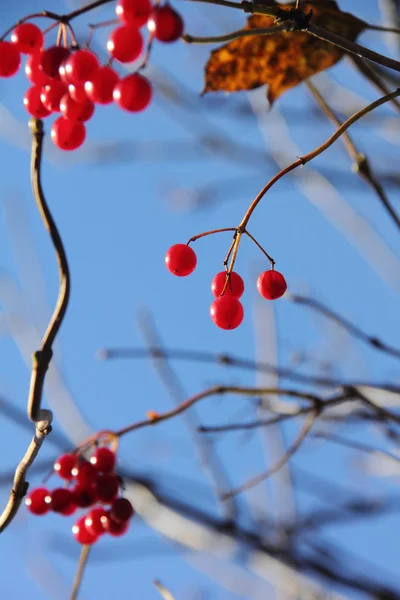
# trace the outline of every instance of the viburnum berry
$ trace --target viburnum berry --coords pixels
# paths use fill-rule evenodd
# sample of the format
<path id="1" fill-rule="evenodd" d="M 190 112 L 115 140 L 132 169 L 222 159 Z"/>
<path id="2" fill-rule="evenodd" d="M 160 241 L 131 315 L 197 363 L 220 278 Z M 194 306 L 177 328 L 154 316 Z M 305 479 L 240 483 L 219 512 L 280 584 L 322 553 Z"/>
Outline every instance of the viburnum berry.
<path id="1" fill-rule="evenodd" d="M 99 507 L 92 509 L 86 517 L 84 522 L 86 530 L 90 533 L 89 534 L 98 536 L 104 534 L 105 530 L 102 521 L 102 517 L 105 517 L 107 515 L 107 511 L 104 508 Z"/>
<path id="2" fill-rule="evenodd" d="M 70 514 L 69 510 L 71 506 L 75 506 L 74 499 L 73 495 L 69 489 L 65 488 L 57 488 L 47 494 L 45 501 L 49 505 L 51 510 L 58 513 Z"/>
<path id="3" fill-rule="evenodd" d="M 113 536 L 117 537 L 123 535 L 127 530 L 129 526 L 129 521 L 118 521 L 114 520 L 109 511 L 105 516 L 101 517 L 101 521 L 104 528 L 106 532 Z"/>
<path id="4" fill-rule="evenodd" d="M 111 56 L 122 63 L 127 63 L 132 62 L 140 56 L 143 48 L 143 38 L 137 27 L 128 25 L 123 25 L 113 30 L 107 43 L 107 49 Z"/>
<path id="5" fill-rule="evenodd" d="M 72 474 L 77 484 L 81 487 L 89 487 L 96 482 L 98 473 L 96 469 L 89 461 L 85 460 L 81 460 L 81 462 L 72 470 Z"/>
<path id="6" fill-rule="evenodd" d="M 60 112 L 60 103 L 62 98 L 66 93 L 68 89 L 67 85 L 63 81 L 53 80 L 48 85 L 44 86 L 41 95 L 41 100 L 44 106 L 51 112 Z"/>
<path id="7" fill-rule="evenodd" d="M 4 77 L 4 78 L 13 76 L 18 70 L 20 65 L 20 54 L 17 48 L 13 43 L 6 41 L 0 41 L 0 77 Z"/>
<path id="8" fill-rule="evenodd" d="M 133 516 L 134 512 L 133 506 L 130 501 L 126 498 L 118 498 L 113 501 L 113 503 L 109 512 L 111 518 L 116 521 L 128 521 Z"/>
<path id="9" fill-rule="evenodd" d="M 221 295 L 223 290 L 224 291 L 223 295 L 230 296 L 239 299 L 243 295 L 244 289 L 244 284 L 243 280 L 239 274 L 232 271 L 229 276 L 227 284 L 224 290 L 224 288 L 227 278 L 227 273 L 228 272 L 224 271 L 217 274 L 214 278 L 211 285 L 211 291 L 215 298 Z"/>
<path id="10" fill-rule="evenodd" d="M 65 71 L 70 84 L 83 85 L 89 80 L 93 77 L 100 67 L 99 62 L 95 54 L 89 50 L 82 49 L 72 53 L 62 66 Z"/>
<path id="11" fill-rule="evenodd" d="M 41 100 L 42 86 L 35 85 L 30 87 L 25 94 L 23 101 L 25 107 L 29 114 L 38 119 L 42 119 L 50 115 L 51 113 L 43 104 Z"/>
<path id="12" fill-rule="evenodd" d="M 97 478 L 96 485 L 96 491 L 98 500 L 105 503 L 110 503 L 114 500 L 118 493 L 120 483 L 118 477 L 113 473 L 99 473 Z"/>
<path id="13" fill-rule="evenodd" d="M 110 104 L 113 100 L 113 91 L 120 78 L 113 69 L 107 66 L 102 66 L 90 80 L 86 81 L 84 88 L 87 95 L 94 103 L 103 104 Z"/>
<path id="14" fill-rule="evenodd" d="M 95 485 L 84 486 L 76 485 L 71 491 L 73 495 L 74 501 L 76 505 L 81 508 L 85 508 L 93 505 L 97 500 L 97 491 Z"/>
<path id="15" fill-rule="evenodd" d="M 61 116 L 55 120 L 51 129 L 51 138 L 56 146 L 63 150 L 70 151 L 75 149 L 82 145 L 86 137 L 86 130 L 84 124 L 77 121 L 68 120 Z"/>
<path id="16" fill-rule="evenodd" d="M 34 84 L 42 86 L 46 85 L 51 82 L 51 78 L 44 73 L 40 66 L 41 53 L 36 53 L 28 57 L 25 67 L 25 72 L 29 80 Z"/>
<path id="17" fill-rule="evenodd" d="M 118 0 L 116 7 L 116 14 L 121 21 L 139 28 L 146 24 L 152 12 L 152 6 L 150 0 Z"/>
<path id="18" fill-rule="evenodd" d="M 113 98 L 118 105 L 125 110 L 131 112 L 138 112 L 144 110 L 150 103 L 152 96 L 152 88 L 150 83 L 146 78 L 136 72 L 120 80 L 115 87 L 113 93 Z"/>
<path id="19" fill-rule="evenodd" d="M 284 277 L 280 272 L 273 270 L 269 270 L 264 272 L 258 277 L 257 284 L 257 288 L 262 297 L 266 299 L 271 300 L 277 299 L 284 295 L 287 289 L 287 284 Z"/>
<path id="20" fill-rule="evenodd" d="M 115 465 L 116 459 L 114 452 L 108 448 L 104 447 L 100 447 L 95 450 L 93 455 L 90 460 L 91 464 L 94 465 L 97 470 L 106 473 L 113 471 Z"/>
<path id="21" fill-rule="evenodd" d="M 165 43 L 173 42 L 179 39 L 182 35 L 184 28 L 184 23 L 180 14 L 167 2 L 165 4 L 156 6 L 154 7 L 148 23 L 148 29 L 154 36 L 158 40 Z"/>
<path id="22" fill-rule="evenodd" d="M 59 476 L 61 478 L 68 481 L 72 479 L 72 470 L 77 466 L 78 458 L 75 454 L 69 453 L 60 456 L 54 464 L 54 469 Z"/>
<path id="23" fill-rule="evenodd" d="M 78 86 L 71 84 L 68 85 L 68 90 L 69 94 L 73 100 L 79 103 L 85 103 L 91 101 L 88 97 L 88 96 L 85 90 L 84 86 Z"/>
<path id="24" fill-rule="evenodd" d="M 61 99 L 59 104 L 60 110 L 62 114 L 65 118 L 73 121 L 86 122 L 93 116 L 94 112 L 94 105 L 92 102 L 88 101 L 84 103 L 79 103 L 72 99 L 69 93 L 66 93 Z"/>
<path id="25" fill-rule="evenodd" d="M 194 271 L 197 264 L 197 258 L 195 253 L 190 246 L 183 244 L 175 244 L 168 249 L 165 258 L 165 263 L 168 270 L 173 274 L 180 277 L 187 276 L 191 274 Z"/>
<path id="26" fill-rule="evenodd" d="M 62 63 L 67 60 L 70 54 L 69 49 L 61 46 L 52 46 L 47 49 L 40 52 L 39 61 L 40 67 L 45 74 L 52 79 L 60 79 L 60 75 L 59 70 Z"/>
<path id="27" fill-rule="evenodd" d="M 74 536 L 77 542 L 84 545 L 90 545 L 96 542 L 98 537 L 95 533 L 89 532 L 85 525 L 85 521 L 86 517 L 84 516 L 77 520 L 77 522 L 73 525 L 72 530 Z"/>
<path id="28" fill-rule="evenodd" d="M 44 515 L 50 511 L 50 506 L 45 500 L 49 493 L 46 488 L 34 488 L 28 495 L 25 500 L 27 508 L 32 514 L 37 515 Z"/>
<path id="29" fill-rule="evenodd" d="M 210 310 L 210 314 L 213 321 L 218 327 L 225 330 L 229 330 L 237 328 L 243 320 L 244 314 L 243 306 L 238 299 L 231 296 L 222 295 L 218 297 L 211 305 Z"/>
<path id="30" fill-rule="evenodd" d="M 19 52 L 26 54 L 32 54 L 41 49 L 42 48 L 44 36 L 40 28 L 34 24 L 26 22 L 16 26 L 11 36 L 11 40 Z"/>

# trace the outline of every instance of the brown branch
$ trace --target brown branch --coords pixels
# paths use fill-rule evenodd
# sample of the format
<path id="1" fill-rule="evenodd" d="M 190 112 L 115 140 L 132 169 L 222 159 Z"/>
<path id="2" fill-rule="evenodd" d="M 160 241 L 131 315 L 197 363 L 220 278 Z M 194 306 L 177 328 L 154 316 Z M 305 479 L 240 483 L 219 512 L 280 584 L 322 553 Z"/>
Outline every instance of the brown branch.
<path id="1" fill-rule="evenodd" d="M 32 118 L 29 123 L 32 135 L 33 144 L 32 146 L 31 177 L 33 194 L 44 225 L 49 233 L 54 247 L 59 269 L 59 292 L 57 302 L 54 311 L 43 338 L 41 348 L 33 354 L 33 363 L 28 401 L 28 415 L 31 421 L 36 421 L 44 418 L 40 411 L 45 376 L 53 355 L 52 346 L 64 318 L 68 305 L 70 293 L 70 274 L 65 250 L 58 230 L 44 196 L 41 180 L 41 166 L 44 132 L 42 120 Z"/>
<path id="2" fill-rule="evenodd" d="M 389 86 L 382 80 L 378 73 L 379 67 L 374 67 L 364 60 L 351 54 L 348 58 L 362 75 L 367 78 L 369 82 L 373 84 L 376 89 L 382 94 L 388 94 L 390 90 Z M 400 103 L 396 99 L 392 99 L 391 103 L 397 111 L 400 111 Z"/>
<path id="3" fill-rule="evenodd" d="M 226 34 L 217 36 L 199 37 L 188 34 L 184 34 L 182 37 L 183 41 L 190 44 L 199 44 L 222 43 L 237 39 L 243 37 L 248 37 L 256 35 L 269 35 L 278 33 L 284 31 L 288 31 L 290 28 L 290 23 L 287 22 L 282 24 L 265 28 L 243 29 Z"/>
<path id="4" fill-rule="evenodd" d="M 311 298 L 298 295 L 289 294 L 288 298 L 293 302 L 310 308 L 318 312 L 336 323 L 347 331 L 353 336 L 380 351 L 400 359 L 400 349 L 390 346 L 374 336 L 370 336 L 348 320 L 336 313 L 320 302 Z"/>
<path id="5" fill-rule="evenodd" d="M 77 572 L 73 584 L 73 586 L 70 597 L 70 600 L 77 600 L 78 596 L 82 583 L 85 568 L 87 564 L 88 559 L 91 547 L 90 545 L 83 545 L 81 551 L 80 557 L 79 559 Z"/>
<path id="6" fill-rule="evenodd" d="M 252 488 L 276 473 L 286 464 L 299 448 L 302 443 L 305 439 L 319 414 L 319 409 L 314 408 L 308 416 L 296 439 L 286 452 L 271 468 L 249 480 L 238 487 L 231 490 L 225 495 L 225 499 L 228 499 L 236 495 Z"/>

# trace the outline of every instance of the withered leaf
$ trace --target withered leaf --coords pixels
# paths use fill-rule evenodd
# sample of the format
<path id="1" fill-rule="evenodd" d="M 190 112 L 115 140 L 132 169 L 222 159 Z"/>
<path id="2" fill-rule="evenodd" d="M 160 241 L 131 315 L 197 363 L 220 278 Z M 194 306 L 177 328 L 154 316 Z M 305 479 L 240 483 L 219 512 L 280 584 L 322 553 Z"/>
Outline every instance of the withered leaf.
<path id="1" fill-rule="evenodd" d="M 205 85 L 204 92 L 225 90 L 229 92 L 253 89 L 268 84 L 267 98 L 271 104 L 285 91 L 297 85 L 307 78 L 332 66 L 340 60 L 344 53 L 340 48 L 313 36 L 304 31 L 292 31 L 266 35 L 257 35 L 238 38 L 213 51 L 205 67 Z M 312 22 L 332 32 L 340 35 L 350 41 L 354 41 L 365 27 L 366 23 L 350 14 L 342 12 L 334 0 L 315 1 L 311 4 L 301 3 L 302 10 L 306 13 L 313 9 Z M 249 18 L 245 29 L 272 27 L 275 23 L 273 17 L 261 15 L 254 15 Z M 287 9 L 290 5 L 275 5 Z"/>

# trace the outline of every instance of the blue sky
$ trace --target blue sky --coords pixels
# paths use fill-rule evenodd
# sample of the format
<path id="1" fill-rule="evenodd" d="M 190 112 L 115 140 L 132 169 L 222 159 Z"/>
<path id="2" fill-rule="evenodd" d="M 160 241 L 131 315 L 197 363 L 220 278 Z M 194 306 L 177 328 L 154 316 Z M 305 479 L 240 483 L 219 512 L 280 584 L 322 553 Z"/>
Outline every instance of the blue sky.
<path id="1" fill-rule="evenodd" d="M 203 231 L 237 225 L 255 194 L 278 169 L 266 153 L 285 149 L 280 113 L 287 117 L 293 142 L 306 154 L 332 133 L 330 124 L 307 115 L 313 104 L 303 87 L 287 93 L 270 112 L 255 120 L 250 108 L 260 106 L 263 92 L 226 96 L 198 100 L 208 48 L 179 45 L 154 47 L 149 76 L 155 83 L 169 77 L 184 84 L 190 103 L 170 96 L 157 84 L 153 105 L 143 114 L 131 115 L 111 106 L 98 108 L 88 127 L 88 143 L 72 155 L 59 152 L 47 139 L 43 176 L 45 191 L 67 248 L 72 276 L 71 303 L 56 346 L 55 360 L 81 418 L 71 417 L 71 409 L 60 391 L 45 398 L 55 413 L 54 430 L 76 443 L 89 431 L 119 428 L 144 417 L 147 410 L 167 411 L 172 404 L 148 360 L 100 362 L 95 355 L 100 348 L 142 346 L 144 342 L 137 319 L 144 309 L 152 314 L 165 346 L 261 358 L 254 348 L 262 343 L 281 366 L 289 366 L 297 354 L 306 353 L 310 358 L 299 370 L 314 373 L 322 360 L 334 363 L 334 375 L 357 381 L 392 382 L 398 378 L 395 361 L 356 343 L 323 320 L 284 299 L 270 307 L 256 297 L 256 277 L 268 264 L 248 239 L 241 246 L 236 267 L 245 280 L 245 320 L 240 328 L 229 333 L 215 328 L 209 316 L 211 278 L 219 271 L 231 239 L 228 233 L 196 241 L 198 268 L 190 278 L 173 278 L 164 267 L 165 249 Z M 397 231 L 365 183 L 349 176 L 349 161 L 339 142 L 302 172 L 335 171 L 336 192 L 327 187 L 288 177 L 277 184 L 256 211 L 248 229 L 276 260 L 276 268 L 285 274 L 290 292 L 312 295 L 394 346 L 398 340 L 399 247 Z M 16 329 L 25 357 L 35 349 L 35 331 L 43 332 L 57 294 L 57 274 L 53 253 L 31 198 L 29 175 L 29 133 L 22 98 L 28 84 L 22 72 L 12 79 L 0 82 L 1 106 L 0 144 L 2 209 L 0 223 L 2 335 L 0 339 L 2 394 L 14 405 L 24 411 L 30 374 L 9 329 L 17 314 L 26 321 Z M 103 600 L 130 589 L 132 597 L 151 599 L 160 597 L 151 580 L 159 577 L 178 598 L 238 598 L 211 581 L 138 518 L 124 539 L 100 541 L 85 577 L 81 598 Z M 33 518 L 23 509 L 3 536 L 3 573 L 0 588 L 5 597 L 67 599 L 79 552 L 69 533 L 74 518 Z M 120 462 L 139 474 L 149 474 L 198 506 L 215 512 L 214 503 L 184 424 L 178 419 L 121 439 Z M 322 539 L 339 544 L 373 563 L 373 572 L 385 568 L 384 580 L 399 588 L 398 568 L 399 540 L 393 533 L 400 523 L 395 511 L 390 516 L 326 529 Z M 297 466 L 362 495 L 374 497 L 395 492 L 393 481 L 367 477 L 357 466 L 358 455 L 328 443 L 307 441 L 293 461 Z M 385 140 L 397 114 L 388 106 L 378 112 L 387 120 L 377 128 L 372 119 L 356 124 L 352 134 L 380 174 L 395 171 L 400 147 Z M 266 468 L 260 438 L 228 434 L 216 446 L 234 485 Z M 257 385 L 254 373 L 184 362 L 174 364 L 188 396 L 214 384 Z M 177 1 L 192 34 L 234 30 L 243 22 L 242 16 Z M 197 410 L 201 423 L 214 424 L 250 418 L 255 413 L 248 398 L 228 397 L 205 401 Z M 6 473 L 18 463 L 29 441 L 30 432 L 2 418 L 0 466 Z M 333 81 L 351 90 L 360 106 L 376 98 L 376 92 L 344 62 L 328 72 Z M 25 14 L 47 8 L 64 13 L 68 3 L 58 0 L 47 6 L 33 0 L 14 2 L 0 17 L 2 31 Z M 229 161 L 201 148 L 200 140 L 221 135 L 248 149 Z M 350 244 L 343 234 L 351 219 L 340 207 L 351 206 L 371 229 L 364 242 L 356 221 L 357 234 Z M 382 446 L 385 439 L 371 426 L 347 426 L 342 434 Z M 248 496 L 269 511 L 276 511 L 276 490 L 271 482 Z M 216 201 L 199 210 L 190 209 L 197 192 L 215 184 L 220 190 Z M 351 10 L 369 21 L 379 23 L 377 3 L 352 2 Z M 389 51 L 377 34 L 368 33 L 360 40 L 383 52 Z M 322 502 L 299 491 L 300 510 L 312 510 Z M 107 30 L 99 30 L 95 40 L 103 59 Z M 58 454 L 48 439 L 40 456 L 51 460 Z M 90 21 L 112 18 L 112 6 L 91 16 Z M 77 24 L 77 35 L 85 37 L 86 17 Z M 398 208 L 398 189 L 389 188 L 389 197 Z M 291 439 L 298 429 L 290 425 L 284 428 L 285 437 Z M 288 160 L 294 160 L 297 152 L 286 146 Z M 0 488 L 0 500 L 6 502 L 8 487 Z M 40 477 L 30 476 L 31 486 L 40 484 Z M 111 560 L 119 550 L 123 558 Z M 331 207 L 335 218 L 325 216 Z M 375 230 L 380 240 L 368 236 Z"/>

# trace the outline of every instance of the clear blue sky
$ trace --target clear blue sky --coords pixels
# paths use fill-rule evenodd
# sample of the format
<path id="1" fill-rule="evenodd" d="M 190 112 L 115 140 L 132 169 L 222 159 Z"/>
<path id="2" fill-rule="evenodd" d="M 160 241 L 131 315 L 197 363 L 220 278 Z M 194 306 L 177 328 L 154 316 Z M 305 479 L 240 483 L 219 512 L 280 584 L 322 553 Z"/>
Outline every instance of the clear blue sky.
<path id="1" fill-rule="evenodd" d="M 143 114 L 129 115 L 112 106 L 98 108 L 88 127 L 88 142 L 72 155 L 58 152 L 47 139 L 43 176 L 45 191 L 64 239 L 72 275 L 72 298 L 54 355 L 65 383 L 82 416 L 82 422 L 67 417 L 70 411 L 60 394 L 45 398 L 55 413 L 54 430 L 77 442 L 86 431 L 119 428 L 144 417 L 146 410 L 166 411 L 172 404 L 148 361 L 100 362 L 95 355 L 100 348 L 142 346 L 143 340 L 138 324 L 139 310 L 151 311 L 166 346 L 255 357 L 255 344 L 261 337 L 271 352 L 274 344 L 270 305 L 255 321 L 251 313 L 260 305 L 255 289 L 257 274 L 269 266 L 258 251 L 245 239 L 236 266 L 245 279 L 245 320 L 239 329 L 228 333 L 214 327 L 209 316 L 211 278 L 219 271 L 230 240 L 229 233 L 197 241 L 198 268 L 190 278 L 173 278 L 163 266 L 166 248 L 205 230 L 236 225 L 257 192 L 278 168 L 266 159 L 264 168 L 252 155 L 267 154 L 264 137 L 254 118 L 235 109 L 251 106 L 247 94 L 217 97 L 221 107 L 214 110 L 216 97 L 198 100 L 208 48 L 179 45 L 155 47 L 148 76 L 155 81 L 170 75 L 185 85 L 193 110 L 179 98 L 166 98 L 165 87 L 156 85 L 154 104 Z M 339 143 L 309 167 L 341 172 L 334 180 L 342 201 L 355 209 L 380 234 L 384 248 L 380 267 L 378 250 L 368 238 L 361 253 L 319 209 L 318 189 L 314 204 L 289 177 L 278 184 L 256 211 L 249 229 L 276 260 L 276 268 L 285 274 L 290 291 L 312 295 L 394 346 L 398 341 L 399 235 L 368 187 L 350 175 L 348 158 Z M 21 100 L 28 83 L 22 72 L 12 79 L 0 81 L 1 104 L 0 127 L 1 194 L 0 251 L 1 334 L 0 338 L 2 395 L 24 411 L 30 374 L 8 329 L 16 314 L 25 318 L 16 328 L 26 355 L 35 349 L 33 328 L 42 333 L 57 295 L 57 273 L 53 254 L 30 194 L 28 118 Z M 137 518 L 125 538 L 102 540 L 94 552 L 85 579 L 81 599 L 106 600 L 116 594 L 152 600 L 160 597 L 151 582 L 159 577 L 178 599 L 227 599 L 239 597 L 215 585 Z M 33 518 L 23 509 L 1 539 L 2 572 L 0 595 L 20 599 L 67 598 L 76 567 L 79 548 L 69 536 L 73 518 Z M 382 382 L 398 379 L 396 362 L 357 344 L 305 310 L 283 299 L 274 305 L 279 364 L 289 366 L 294 353 L 305 352 L 312 358 L 300 370 L 314 373 L 319 361 L 334 361 L 337 375 L 356 380 Z M 183 422 L 177 420 L 125 437 L 121 443 L 121 463 L 141 474 L 149 473 L 199 507 L 216 510 Z M 374 574 L 385 568 L 387 582 L 398 586 L 399 516 L 395 514 L 345 527 L 327 528 L 322 539 L 334 542 L 372 562 Z M 368 497 L 396 491 L 391 482 L 365 477 L 354 462 L 361 457 L 326 443 L 309 441 L 294 459 L 295 464 Z M 307 115 L 313 104 L 303 88 L 288 92 L 267 117 L 266 136 L 275 151 L 282 146 L 276 129 L 279 109 L 288 116 L 292 137 L 302 153 L 308 152 L 330 135 L 331 126 Z M 234 485 L 266 468 L 259 438 L 229 434 L 217 446 Z M 188 396 L 216 383 L 256 385 L 255 374 L 184 362 L 175 365 Z M 397 170 L 399 147 L 382 139 L 371 120 L 354 127 L 354 136 L 380 173 Z M 243 22 L 242 16 L 177 2 L 186 20 L 188 33 L 203 34 L 234 30 Z M 248 399 L 229 397 L 205 401 L 198 409 L 201 423 L 212 424 L 249 418 L 254 412 Z M 7 473 L 18 463 L 29 441 L 30 433 L 3 417 L 1 424 L 0 470 Z M 47 9 L 63 12 L 78 4 L 59 0 L 44 5 L 42 0 L 8 2 L 0 17 L 2 31 L 29 12 Z M 328 75 L 357 93 L 364 104 L 377 95 L 345 62 L 331 70 Z M 201 149 L 199 140 L 222 134 L 249 149 L 230 161 Z M 199 191 L 214 183 L 220 187 L 215 202 L 197 211 L 189 201 Z M 355 1 L 347 8 L 371 22 L 379 23 L 378 3 Z M 378 445 L 384 441 L 365 425 L 364 429 L 348 426 L 343 433 Z M 377 34 L 365 34 L 362 41 L 384 52 L 389 51 Z M 299 493 L 301 511 L 321 506 L 310 494 Z M 90 22 L 112 18 L 112 5 L 90 16 Z M 107 30 L 99 30 L 94 38 L 103 58 Z M 48 439 L 40 456 L 51 460 L 58 454 Z M 267 508 L 264 485 L 252 497 Z M 78 37 L 85 36 L 87 20 L 84 16 L 77 25 Z M 388 195 L 399 210 L 397 189 L 391 188 Z M 397 114 L 386 106 L 380 112 L 393 120 Z M 0 488 L 0 501 L 5 504 L 8 486 Z M 284 432 L 289 440 L 297 430 L 289 425 Z M 29 479 L 32 486 L 41 483 L 33 474 Z M 49 580 L 55 593 L 40 584 Z M 193 483 L 184 482 L 180 493 L 178 476 Z M 366 258 L 365 247 L 372 249 L 372 259 Z M 124 558 L 111 560 L 117 550 Z M 343 216 L 337 203 L 334 215 Z M 253 104 L 261 95 L 251 94 Z"/>

